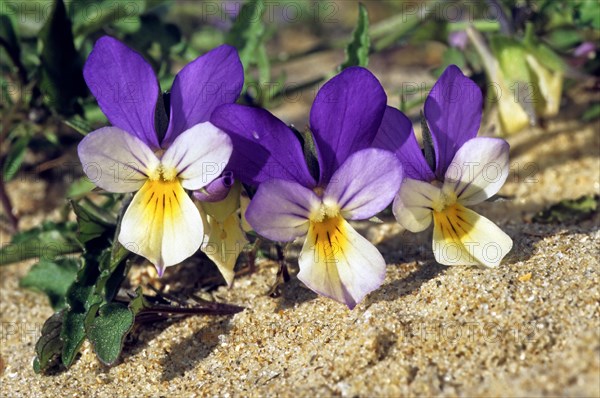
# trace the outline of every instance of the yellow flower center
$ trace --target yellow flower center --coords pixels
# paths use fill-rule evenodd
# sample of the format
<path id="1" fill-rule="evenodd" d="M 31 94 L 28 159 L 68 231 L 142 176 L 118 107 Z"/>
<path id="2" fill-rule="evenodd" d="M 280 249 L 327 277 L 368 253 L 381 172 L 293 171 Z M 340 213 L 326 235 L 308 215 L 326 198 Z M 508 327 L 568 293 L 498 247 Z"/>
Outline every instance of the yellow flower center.
<path id="1" fill-rule="evenodd" d="M 339 214 L 332 217 L 325 216 L 321 221 L 311 221 L 307 238 L 307 243 L 313 245 L 316 258 L 313 261 L 330 264 L 335 264 L 343 254 L 348 245 L 347 239 L 344 233 L 344 229 L 345 220 Z"/>
<path id="2" fill-rule="evenodd" d="M 147 180 L 140 190 L 142 201 L 144 205 L 144 218 L 149 222 L 156 222 L 162 224 L 165 218 L 176 219 L 181 216 L 181 204 L 184 199 L 186 194 L 179 180 L 175 178 L 168 180 L 161 178 L 155 180 L 151 179 Z"/>
<path id="3" fill-rule="evenodd" d="M 311 213 L 310 218 L 309 232 L 307 238 L 307 243 L 314 245 L 315 255 L 318 256 L 317 262 L 323 261 L 327 263 L 337 263 L 337 256 L 341 256 L 348 243 L 344 232 L 346 223 L 340 212 L 339 206 L 335 203 L 331 204 L 322 203 L 320 207 Z"/>
<path id="4" fill-rule="evenodd" d="M 171 167 L 169 169 L 161 164 L 159 167 L 149 173 L 148 177 L 150 181 L 157 181 L 170 182 L 175 180 L 178 174 L 176 169 Z"/>
<path id="5" fill-rule="evenodd" d="M 445 242 L 458 241 L 468 233 L 472 227 L 466 220 L 464 213 L 465 207 L 457 202 L 457 195 L 450 185 L 442 187 L 441 196 L 432 202 L 434 222 L 441 229 Z"/>
<path id="6" fill-rule="evenodd" d="M 325 219 L 330 218 L 334 218 L 339 216 L 340 210 L 338 205 L 334 203 L 330 204 L 322 203 L 318 209 L 312 211 L 309 217 L 310 221 L 318 223 L 325 221 Z"/>
<path id="7" fill-rule="evenodd" d="M 168 168 L 161 164 L 154 170 L 149 173 L 147 180 L 140 190 L 142 201 L 144 205 L 144 218 L 149 222 L 155 222 L 162 226 L 165 218 L 174 219 L 181 216 L 181 204 L 186 194 L 177 175 L 177 169 L 170 167 Z"/>
<path id="8" fill-rule="evenodd" d="M 459 242 L 468 235 L 474 226 L 468 215 L 464 206 L 458 203 L 454 203 L 454 204 L 447 206 L 441 211 L 433 211 L 433 215 L 435 226 L 440 228 L 444 241 L 449 242 Z"/>
<path id="9" fill-rule="evenodd" d="M 440 196 L 433 200 L 432 207 L 434 212 L 443 212 L 447 208 L 451 207 L 455 205 L 457 201 L 457 197 L 455 192 L 451 189 L 446 186 L 442 190 Z"/>

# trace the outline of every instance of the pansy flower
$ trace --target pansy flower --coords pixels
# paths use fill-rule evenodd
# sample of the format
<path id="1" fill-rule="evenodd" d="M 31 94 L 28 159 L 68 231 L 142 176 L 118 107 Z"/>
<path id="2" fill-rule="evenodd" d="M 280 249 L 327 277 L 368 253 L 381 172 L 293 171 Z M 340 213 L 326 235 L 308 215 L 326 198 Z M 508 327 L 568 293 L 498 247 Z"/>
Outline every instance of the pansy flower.
<path id="1" fill-rule="evenodd" d="M 475 83 L 463 75 L 459 68 L 452 65 L 446 69 L 432 89 L 425 103 L 424 113 L 431 135 L 435 157 L 433 169 L 424 156 L 414 135 L 410 120 L 399 111 L 391 107 L 387 108 L 375 145 L 385 148 L 396 148 L 395 153 L 403 164 L 405 176 L 401 189 L 393 204 L 393 211 L 399 223 L 410 232 L 419 232 L 427 229 L 433 220 L 433 249 L 436 261 L 445 265 L 480 265 L 492 267 L 497 265 L 512 247 L 512 239 L 491 221 L 468 208 L 489 198 L 498 192 L 507 178 L 509 169 L 509 146 L 507 142 L 499 138 L 476 137 L 480 125 L 482 113 L 482 95 Z"/>
<path id="2" fill-rule="evenodd" d="M 291 241 L 301 237 L 304 242 L 299 258 L 299 279 L 315 292 L 343 303 L 352 309 L 367 294 L 381 285 L 385 276 L 386 262 L 376 248 L 353 228 L 348 221 L 367 219 L 384 209 L 394 198 L 402 180 L 401 165 L 392 152 L 371 147 L 386 108 L 386 95 L 377 79 L 365 68 L 353 67 L 345 70 L 325 84 L 318 92 L 310 113 L 310 129 L 313 135 L 318 159 L 318 178 L 314 178 L 307 165 L 299 140 L 288 126 L 265 110 L 232 104 L 218 107 L 210 121 L 230 134 L 235 149 L 228 167 L 242 182 L 259 186 L 244 216 L 257 233 L 275 241 Z"/>
<path id="3" fill-rule="evenodd" d="M 98 186 L 110 192 L 121 193 L 136 192 L 124 214 L 118 238 L 121 244 L 152 262 L 161 276 L 166 267 L 179 263 L 196 252 L 202 243 L 204 231 L 201 215 L 186 190 L 197 190 L 207 186 L 220 176 L 231 155 L 232 147 L 230 137 L 208 121 L 213 110 L 220 105 L 234 102 L 240 93 L 243 82 L 243 71 L 237 52 L 231 46 L 220 46 L 188 64 L 176 76 L 171 90 L 168 125 L 165 131 L 158 131 L 160 113 L 165 114 L 160 88 L 152 67 L 137 53 L 112 37 L 103 37 L 97 41 L 84 67 L 84 77 L 89 87 L 112 126 L 101 128 L 88 134 L 79 145 L 78 152 L 85 173 Z"/>

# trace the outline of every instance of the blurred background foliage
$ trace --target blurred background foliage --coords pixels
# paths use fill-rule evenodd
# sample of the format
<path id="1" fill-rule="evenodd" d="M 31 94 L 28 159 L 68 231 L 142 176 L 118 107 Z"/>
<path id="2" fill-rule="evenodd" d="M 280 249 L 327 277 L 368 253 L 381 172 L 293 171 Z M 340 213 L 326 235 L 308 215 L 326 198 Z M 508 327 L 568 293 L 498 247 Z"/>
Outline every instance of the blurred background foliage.
<path id="1" fill-rule="evenodd" d="M 52 170 L 70 160 L 76 165 L 73 150 L 83 134 L 108 123 L 87 88 L 82 76 L 82 67 L 96 40 L 104 34 L 116 37 L 143 54 L 155 69 L 163 90 L 170 88 L 174 76 L 183 65 L 222 43 L 229 43 L 238 49 L 246 71 L 246 81 L 240 102 L 272 109 L 304 90 L 315 88 L 342 68 L 352 65 L 367 66 L 369 56 L 389 57 L 393 69 L 394 53 L 400 51 L 401 64 L 417 64 L 428 68 L 435 77 L 449 64 L 456 64 L 473 77 L 486 93 L 488 115 L 496 114 L 497 134 L 510 134 L 531 125 L 540 125 L 559 112 L 564 87 L 571 87 L 583 81 L 593 81 L 596 88 L 600 67 L 597 51 L 600 38 L 600 2 L 593 0 L 555 1 L 551 0 L 425 1 L 406 0 L 364 1 L 362 6 L 353 1 L 305 0 L 196 1 L 192 0 L 42 0 L 38 1 L 2 1 L 0 9 L 0 109 L 2 123 L 0 134 L 2 225 L 16 230 L 17 219 L 11 208 L 5 186 L 23 169 L 42 178 L 53 178 Z M 289 80 L 286 66 L 293 62 L 331 52 L 337 55 L 338 67 L 307 62 L 306 79 Z M 386 87 L 392 104 L 413 116 L 426 96 L 409 96 L 404 87 Z M 82 174 L 70 173 L 68 196 L 77 198 L 93 188 L 90 183 L 72 176 Z M 600 105 L 592 102 L 581 116 L 585 120 L 598 118 Z M 498 99 L 498 90 L 509 93 Z"/>

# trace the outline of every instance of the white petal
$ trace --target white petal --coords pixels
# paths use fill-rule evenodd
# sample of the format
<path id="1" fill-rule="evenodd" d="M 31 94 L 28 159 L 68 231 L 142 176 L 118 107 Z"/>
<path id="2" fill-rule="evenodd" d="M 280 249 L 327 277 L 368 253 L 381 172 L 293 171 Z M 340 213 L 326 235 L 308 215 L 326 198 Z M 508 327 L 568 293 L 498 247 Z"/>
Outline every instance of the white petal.
<path id="1" fill-rule="evenodd" d="M 496 267 L 512 248 L 512 239 L 491 221 L 469 209 L 458 204 L 447 209 L 442 213 L 434 213 L 433 251 L 437 262 L 446 265 L 481 265 L 489 267 Z"/>
<path id="2" fill-rule="evenodd" d="M 210 232 L 201 249 L 217 266 L 229 286 L 232 285 L 234 277 L 234 268 L 239 255 L 248 243 L 245 233 L 241 230 L 241 221 L 238 213 L 236 212 L 231 214 L 225 221 L 221 223 L 209 215 L 207 216 L 208 226 Z"/>
<path id="3" fill-rule="evenodd" d="M 377 288 L 382 284 L 385 277 L 386 263 L 379 251 L 370 242 L 355 231 L 346 220 L 340 216 L 326 219 L 322 222 L 311 224 L 298 261 L 300 269 L 298 278 L 315 292 L 345 304 L 351 309 L 369 293 Z"/>
<path id="4" fill-rule="evenodd" d="M 78 146 L 78 154 L 85 173 L 94 184 L 110 192 L 120 193 L 133 192 L 139 189 L 147 179 L 149 175 L 154 174 L 158 167 L 160 162 L 149 147 L 140 139 L 116 127 L 105 127 L 94 131 L 85 136 Z"/>
<path id="5" fill-rule="evenodd" d="M 221 175 L 230 158 L 232 151 L 232 145 L 229 136 L 209 122 L 205 122 L 193 126 L 178 136 L 165 152 L 161 160 L 163 167 L 167 170 L 174 169 L 181 180 L 184 188 L 192 190 L 200 189 Z"/>
<path id="6" fill-rule="evenodd" d="M 478 137 L 468 141 L 458 150 L 445 174 L 443 191 L 456 193 L 458 202 L 467 206 L 482 202 L 497 193 L 507 179 L 509 171 L 509 144 L 504 140 L 496 138 Z"/>
<path id="7" fill-rule="evenodd" d="M 179 263 L 194 254 L 199 248 L 203 239 L 203 226 L 199 211 L 177 180 L 170 182 L 148 180 L 134 198 L 124 214 L 118 241 L 129 250 L 146 258 L 155 265 L 160 276 L 166 267 Z"/>
<path id="8" fill-rule="evenodd" d="M 441 193 L 440 189 L 429 183 L 417 180 L 406 178 L 401 185 L 400 190 L 393 203 L 393 212 L 398 222 L 406 229 L 412 232 L 419 232 L 424 230 L 431 224 L 432 216 L 432 208 L 434 201 L 439 203 Z"/>

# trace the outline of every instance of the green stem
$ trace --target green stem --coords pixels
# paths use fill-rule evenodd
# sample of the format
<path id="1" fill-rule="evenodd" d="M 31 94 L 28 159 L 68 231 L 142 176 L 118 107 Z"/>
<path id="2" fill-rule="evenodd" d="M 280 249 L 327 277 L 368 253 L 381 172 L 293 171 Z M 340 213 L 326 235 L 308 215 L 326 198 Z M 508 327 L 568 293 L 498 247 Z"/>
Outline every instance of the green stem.
<path id="1" fill-rule="evenodd" d="M 501 30 L 501 26 L 498 21 L 480 20 L 476 20 L 471 22 L 464 21 L 451 23 L 448 24 L 448 30 L 451 32 L 460 31 L 464 31 L 470 26 L 474 27 L 477 30 L 483 32 L 497 32 Z"/>
<path id="2" fill-rule="evenodd" d="M 374 42 L 373 48 L 376 53 L 390 46 L 418 26 L 424 20 L 428 17 L 437 9 L 439 5 L 446 2 L 437 0 L 435 1 L 427 1 L 404 12 L 389 18 L 371 27 L 369 31 L 369 35 Z"/>

